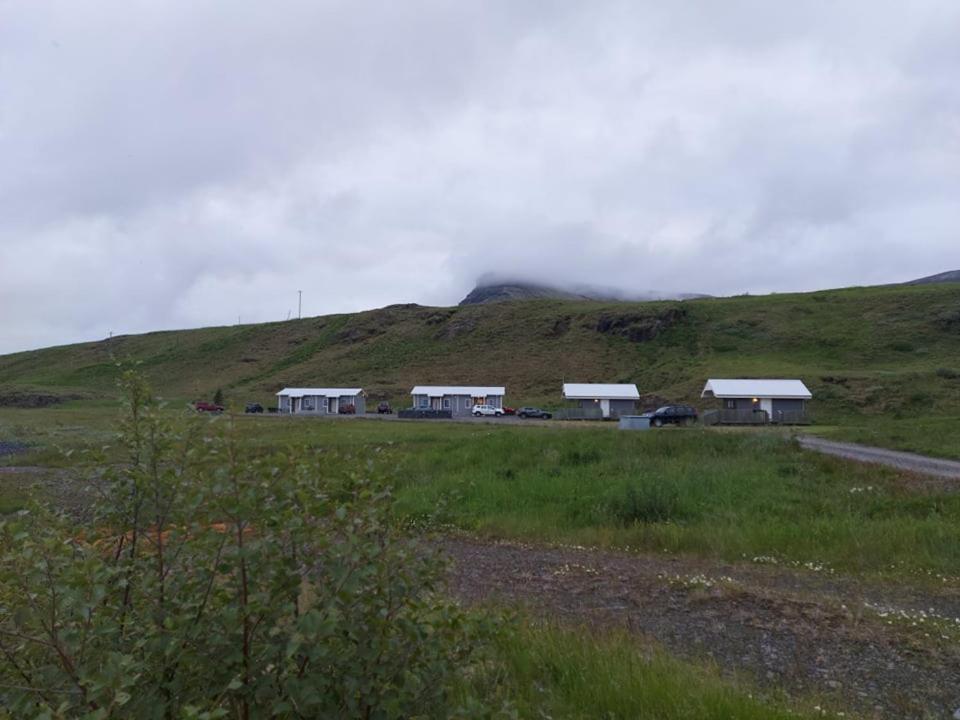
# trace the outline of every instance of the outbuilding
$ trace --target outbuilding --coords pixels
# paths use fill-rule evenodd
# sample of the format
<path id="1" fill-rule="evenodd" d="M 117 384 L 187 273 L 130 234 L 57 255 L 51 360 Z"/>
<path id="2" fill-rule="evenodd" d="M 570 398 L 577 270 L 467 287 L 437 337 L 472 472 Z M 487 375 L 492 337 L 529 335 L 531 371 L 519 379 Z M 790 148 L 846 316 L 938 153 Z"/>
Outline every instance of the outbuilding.
<path id="1" fill-rule="evenodd" d="M 596 417 L 609 418 L 616 418 L 622 415 L 630 415 L 636 412 L 639 395 L 637 386 L 632 384 L 563 383 L 563 398 L 568 401 L 573 401 L 578 408 Z"/>
<path id="2" fill-rule="evenodd" d="M 800 379 L 711 379 L 707 381 L 701 394 L 701 398 L 715 398 L 721 400 L 721 406 L 715 417 L 716 421 L 724 424 L 803 423 L 808 422 L 806 402 L 812 398 L 812 394 Z M 706 414 L 703 418 L 708 421 Z"/>
<path id="3" fill-rule="evenodd" d="M 505 387 L 501 386 L 415 386 L 411 391 L 414 409 L 421 410 L 440 410 L 449 411 L 453 417 L 470 415 L 474 405 L 488 405 L 498 408 L 502 408 L 505 394 Z"/>
<path id="4" fill-rule="evenodd" d="M 366 413 L 365 400 L 365 394 L 362 388 L 285 388 L 276 394 L 278 398 L 278 412 L 282 414 L 313 415 L 362 414 Z"/>

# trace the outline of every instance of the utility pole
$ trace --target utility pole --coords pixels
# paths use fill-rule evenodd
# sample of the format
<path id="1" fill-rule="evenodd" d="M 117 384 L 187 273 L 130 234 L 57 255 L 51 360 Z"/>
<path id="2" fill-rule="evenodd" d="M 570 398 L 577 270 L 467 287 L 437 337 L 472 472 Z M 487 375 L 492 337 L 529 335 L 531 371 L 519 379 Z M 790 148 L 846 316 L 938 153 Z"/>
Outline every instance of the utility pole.
<path id="1" fill-rule="evenodd" d="M 298 321 L 302 316 L 302 290 L 298 290 Z"/>

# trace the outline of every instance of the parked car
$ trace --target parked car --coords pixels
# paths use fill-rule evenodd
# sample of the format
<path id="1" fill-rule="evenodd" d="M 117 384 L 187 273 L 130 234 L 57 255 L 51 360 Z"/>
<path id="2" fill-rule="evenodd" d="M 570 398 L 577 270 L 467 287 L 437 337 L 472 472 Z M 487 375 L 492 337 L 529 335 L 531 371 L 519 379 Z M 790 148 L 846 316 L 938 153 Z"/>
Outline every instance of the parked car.
<path id="1" fill-rule="evenodd" d="M 515 415 L 516 413 L 516 409 L 514 408 L 506 406 L 502 408 L 503 410 L 504 415 Z"/>
<path id="2" fill-rule="evenodd" d="M 690 425 L 696 423 L 698 419 L 698 414 L 696 409 L 690 406 L 682 405 L 668 405 L 660 408 L 654 411 L 642 414 L 641 417 L 649 418 L 651 426 L 660 427 L 667 424 L 686 425 Z"/>
<path id="3" fill-rule="evenodd" d="M 265 408 L 259 403 L 254 402 L 252 403 L 247 403 L 245 407 L 245 413 L 263 413 Z"/>
<path id="4" fill-rule="evenodd" d="M 221 413 L 225 410 L 223 406 L 215 403 L 203 401 L 197 401 L 192 405 L 196 411 L 201 412 Z"/>
<path id="5" fill-rule="evenodd" d="M 472 414 L 477 417 L 484 416 L 503 416 L 504 412 L 502 408 L 496 407 L 489 405 L 473 405 Z"/>
<path id="6" fill-rule="evenodd" d="M 389 402 L 383 401 L 378 404 L 377 411 L 378 414 L 392 414 L 393 412 Z"/>
<path id="7" fill-rule="evenodd" d="M 516 412 L 517 416 L 523 418 L 532 418 L 551 419 L 553 414 L 536 407 L 521 407 Z"/>

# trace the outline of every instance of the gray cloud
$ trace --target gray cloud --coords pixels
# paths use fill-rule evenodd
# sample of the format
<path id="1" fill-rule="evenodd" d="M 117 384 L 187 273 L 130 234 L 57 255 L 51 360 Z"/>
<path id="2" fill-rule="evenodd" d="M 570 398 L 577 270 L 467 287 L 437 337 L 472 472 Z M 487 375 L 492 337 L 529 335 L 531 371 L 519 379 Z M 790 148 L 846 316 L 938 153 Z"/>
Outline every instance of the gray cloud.
<path id="1" fill-rule="evenodd" d="M 960 266 L 960 6 L 949 0 L 914 2 L 909 10 L 860 1 L 783 4 L 741 1 L 718 4 L 481 2 L 356 3 L 285 0 L 265 5 L 218 2 L 8 2 L 0 10 L 0 352 L 159 328 L 283 319 L 301 288 L 307 314 L 354 310 L 397 302 L 454 303 L 487 271 L 551 282 L 712 293 L 763 292 L 894 281 Z"/>

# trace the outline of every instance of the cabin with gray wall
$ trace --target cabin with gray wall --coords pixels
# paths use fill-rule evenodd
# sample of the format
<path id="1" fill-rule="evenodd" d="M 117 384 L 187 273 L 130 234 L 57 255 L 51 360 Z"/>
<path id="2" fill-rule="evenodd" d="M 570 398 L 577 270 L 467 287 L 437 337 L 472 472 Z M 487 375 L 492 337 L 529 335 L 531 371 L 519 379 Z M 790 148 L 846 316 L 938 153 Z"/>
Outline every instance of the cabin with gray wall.
<path id="1" fill-rule="evenodd" d="M 366 413 L 365 397 L 362 393 L 358 395 L 342 395 L 334 398 L 321 395 L 306 395 L 301 397 L 279 396 L 278 411 L 282 414 L 324 415 L 340 414 L 340 409 L 349 405 L 353 405 L 355 409 L 355 414 L 362 414 Z"/>
<path id="2" fill-rule="evenodd" d="M 480 398 L 474 398 L 469 395 L 455 394 L 446 394 L 442 396 L 430 396 L 423 394 L 414 394 L 413 399 L 413 407 L 418 409 L 449 410 L 454 417 L 471 415 L 473 407 Z M 482 399 L 484 403 L 499 408 L 503 408 L 503 397 L 498 395 L 492 395 Z"/>

